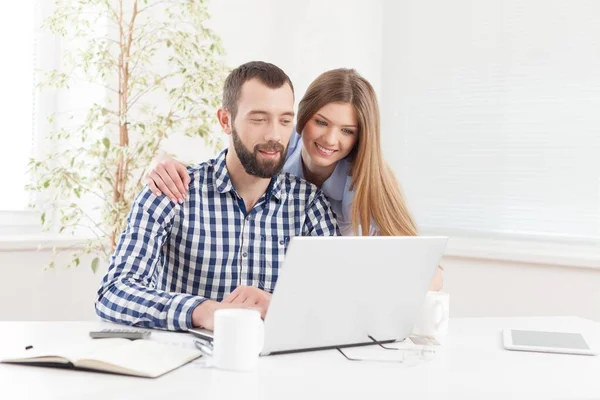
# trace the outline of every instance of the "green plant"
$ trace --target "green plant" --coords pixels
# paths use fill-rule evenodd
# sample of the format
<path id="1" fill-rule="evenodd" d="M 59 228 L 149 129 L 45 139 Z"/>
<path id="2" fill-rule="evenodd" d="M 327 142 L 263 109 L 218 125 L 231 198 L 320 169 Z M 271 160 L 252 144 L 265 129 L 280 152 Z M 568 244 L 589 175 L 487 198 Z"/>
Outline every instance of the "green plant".
<path id="1" fill-rule="evenodd" d="M 114 250 L 133 200 L 142 187 L 146 169 L 159 152 L 165 139 L 174 134 L 202 137 L 207 146 L 217 146 L 211 136 L 215 110 L 220 104 L 220 93 L 226 69 L 222 61 L 224 52 L 218 36 L 204 25 L 210 17 L 206 0 L 57 0 L 54 12 L 42 26 L 62 38 L 61 67 L 46 73 L 40 88 L 67 91 L 78 83 L 91 83 L 103 86 L 104 99 L 89 107 L 80 119 L 81 112 L 60 113 L 61 124 L 49 135 L 52 150 L 40 158 L 32 159 L 29 164 L 33 180 L 28 189 L 51 199 L 42 206 L 41 220 L 45 229 L 56 227 L 58 231 L 72 234 L 91 232 L 85 245 L 74 252 L 69 266 L 78 266 L 83 252 L 98 255 L 92 262 L 94 273 L 101 258 L 108 259 Z M 48 119 L 56 125 L 54 114 Z"/>

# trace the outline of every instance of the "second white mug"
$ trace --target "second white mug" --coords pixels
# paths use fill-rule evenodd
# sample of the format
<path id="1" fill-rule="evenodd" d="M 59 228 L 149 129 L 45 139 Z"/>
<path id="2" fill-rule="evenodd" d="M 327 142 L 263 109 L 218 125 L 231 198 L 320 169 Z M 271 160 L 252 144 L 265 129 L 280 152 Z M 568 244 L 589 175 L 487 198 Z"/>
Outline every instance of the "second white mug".
<path id="1" fill-rule="evenodd" d="M 448 331 L 449 311 L 449 294 L 442 292 L 437 292 L 429 291 L 426 296 L 421 312 L 418 316 L 413 329 L 413 334 L 419 336 L 438 337 L 446 335 Z"/>

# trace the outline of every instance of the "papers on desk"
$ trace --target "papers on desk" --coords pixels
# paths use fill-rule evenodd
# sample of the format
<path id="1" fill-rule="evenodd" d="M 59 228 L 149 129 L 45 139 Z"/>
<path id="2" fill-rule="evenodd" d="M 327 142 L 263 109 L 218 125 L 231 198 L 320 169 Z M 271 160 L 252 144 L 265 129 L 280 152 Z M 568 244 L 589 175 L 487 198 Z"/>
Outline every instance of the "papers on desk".
<path id="1" fill-rule="evenodd" d="M 23 364 L 91 370 L 127 375 L 152 378 L 160 376 L 200 357 L 202 353 L 196 349 L 170 345 L 149 340 L 107 339 L 97 339 L 74 345 L 64 345 L 43 347 L 24 350 L 2 360 L 3 363 Z"/>

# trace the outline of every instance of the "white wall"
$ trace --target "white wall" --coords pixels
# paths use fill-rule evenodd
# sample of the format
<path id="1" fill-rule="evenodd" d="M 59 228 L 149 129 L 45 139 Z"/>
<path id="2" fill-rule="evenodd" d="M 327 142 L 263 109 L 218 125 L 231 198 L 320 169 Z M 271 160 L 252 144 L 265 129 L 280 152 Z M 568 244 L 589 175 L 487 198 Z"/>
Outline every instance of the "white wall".
<path id="1" fill-rule="evenodd" d="M 291 0 L 255 0 L 251 1 L 237 0 L 212 0 L 211 5 L 213 19 L 211 26 L 222 38 L 227 54 L 227 63 L 233 67 L 252 60 L 261 60 L 271 62 L 282 68 L 291 78 L 296 90 L 296 100 L 299 100 L 311 81 L 324 71 L 335 68 L 346 67 L 354 68 L 369 80 L 377 91 L 381 90 L 382 26 L 382 0 L 307 0 L 303 1 Z"/>
<path id="2" fill-rule="evenodd" d="M 443 264 L 446 270 L 446 279 L 444 288 L 451 296 L 451 314 L 455 317 L 473 317 L 494 316 L 501 317 L 537 315 L 541 316 L 572 315 L 600 321 L 600 270 L 552 265 L 487 260 L 453 257 L 446 257 Z"/>
<path id="3" fill-rule="evenodd" d="M 382 0 L 330 0 L 326 1 L 308 0 L 304 1 L 290 0 L 213 0 L 210 4 L 212 20 L 208 25 L 220 35 L 227 53 L 225 61 L 231 69 L 246 62 L 257 60 L 270 62 L 282 68 L 293 81 L 297 104 L 312 80 L 327 70 L 341 67 L 354 68 L 372 83 L 378 93 L 381 89 L 381 71 Z M 202 151 L 200 142 L 185 138 L 169 140 L 166 150 L 180 155 L 183 159 L 200 161 L 212 154 Z"/>
<path id="4" fill-rule="evenodd" d="M 566 315 L 573 315 L 600 321 L 600 270 L 574 268 L 526 263 L 493 261 L 452 257 L 447 257 L 442 261 L 445 268 L 445 291 L 450 294 L 452 317 Z M 59 261 L 55 270 L 44 270 L 50 259 L 50 253 L 32 251 L 0 252 L 0 320 L 88 320 L 96 318 L 93 303 L 100 281 L 105 271 L 104 265 L 95 276 L 88 267 L 89 260 L 82 260 L 82 266 L 69 270 L 62 268 Z"/>
<path id="5" fill-rule="evenodd" d="M 600 55 L 598 45 L 600 9 L 596 1 L 527 0 L 479 1 L 391 0 L 384 3 L 383 95 L 382 99 L 383 129 L 387 153 L 403 183 L 419 225 L 424 229 L 502 234 L 600 243 L 600 136 L 597 131 L 600 124 Z"/>
<path id="6" fill-rule="evenodd" d="M 382 94 L 381 98 L 383 151 L 403 184 L 410 207 L 417 215 L 418 223 L 435 218 L 437 228 L 447 228 L 450 222 L 468 223 L 481 229 L 518 230 L 520 226 L 551 227 L 558 236 L 579 231 L 582 236 L 600 228 L 599 170 L 591 164 L 597 163 L 599 150 L 597 114 L 594 107 L 600 85 L 595 37 L 600 10 L 596 2 L 589 0 L 572 3 L 557 1 L 488 1 L 384 0 L 383 8 Z M 575 315 L 600 320 L 600 270 L 550 265 L 448 257 L 443 261 L 447 271 L 446 290 L 451 294 L 452 310 L 454 316 Z M 588 250 L 588 254 L 600 254 L 600 244 Z M 525 243 L 513 252 L 530 251 Z M 571 156 L 583 148 L 579 158 Z"/>
<path id="7" fill-rule="evenodd" d="M 59 255 L 56 261 L 56 268 L 52 269 L 47 268 L 51 258 L 51 251 L 26 250 L 18 251 L 0 251 L 0 320 L 84 320 L 95 319 L 94 303 L 95 295 L 106 267 L 102 266 L 94 276 L 89 266 L 91 257 L 82 257 L 82 263 L 80 267 L 69 269 L 64 267 L 69 254 Z"/>

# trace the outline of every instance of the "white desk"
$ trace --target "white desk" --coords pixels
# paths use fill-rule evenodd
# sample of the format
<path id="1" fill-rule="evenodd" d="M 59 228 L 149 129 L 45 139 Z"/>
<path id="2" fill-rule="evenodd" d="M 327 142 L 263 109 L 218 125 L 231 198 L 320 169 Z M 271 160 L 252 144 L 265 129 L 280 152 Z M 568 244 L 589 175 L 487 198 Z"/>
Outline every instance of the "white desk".
<path id="1" fill-rule="evenodd" d="M 411 367 L 396 364 L 346 361 L 336 350 L 261 358 L 258 371 L 251 373 L 235 373 L 204 368 L 197 361 L 157 379 L 137 378 L 89 372 L 0 364 L 0 399 L 26 398 L 35 399 L 138 399 L 231 399 L 242 400 L 265 399 L 312 399 L 447 398 L 457 399 L 524 398 L 576 399 L 600 397 L 600 357 L 518 352 L 505 351 L 501 346 L 501 328 L 583 331 L 600 344 L 600 323 L 573 317 L 538 317 L 501 319 L 451 319 L 449 336 L 433 360 Z M 106 325 L 99 322 L 0 322 L 0 357 L 10 348 L 60 339 L 82 340 L 92 330 Z M 185 340 L 188 334 L 156 332 L 152 336 L 158 340 Z M 373 352 L 382 351 L 373 346 Z"/>

